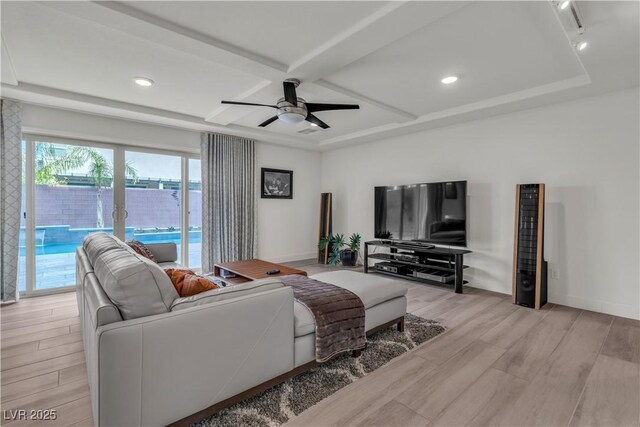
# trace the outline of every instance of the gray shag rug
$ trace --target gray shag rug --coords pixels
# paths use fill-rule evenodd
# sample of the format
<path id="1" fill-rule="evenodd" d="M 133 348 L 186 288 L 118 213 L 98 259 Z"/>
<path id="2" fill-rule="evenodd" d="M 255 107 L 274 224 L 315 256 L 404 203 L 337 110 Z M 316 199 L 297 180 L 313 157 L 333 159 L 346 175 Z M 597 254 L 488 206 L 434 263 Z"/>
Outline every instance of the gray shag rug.
<path id="1" fill-rule="evenodd" d="M 436 322 L 412 315 L 408 313 L 405 317 L 405 332 L 398 332 L 395 327 L 382 331 L 367 338 L 367 347 L 357 359 L 346 353 L 269 389 L 258 395 L 241 402 L 214 415 L 197 422 L 192 426 L 201 427 L 243 426 L 250 427 L 270 427 L 279 426 L 289 420 L 292 416 L 297 415 L 351 383 L 377 369 L 406 352 L 444 332 L 445 328 Z"/>

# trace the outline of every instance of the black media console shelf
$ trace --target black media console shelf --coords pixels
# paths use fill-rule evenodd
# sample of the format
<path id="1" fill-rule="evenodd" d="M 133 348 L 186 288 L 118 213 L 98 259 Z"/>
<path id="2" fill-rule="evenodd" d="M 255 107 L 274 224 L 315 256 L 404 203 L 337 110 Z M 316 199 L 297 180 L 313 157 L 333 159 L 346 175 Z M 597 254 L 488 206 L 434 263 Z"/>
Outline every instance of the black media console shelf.
<path id="1" fill-rule="evenodd" d="M 469 283 L 463 279 L 463 270 L 469 267 L 463 264 L 463 256 L 472 252 L 469 250 L 443 248 L 405 241 L 395 241 L 376 240 L 365 242 L 364 251 L 364 273 L 372 272 L 389 275 L 436 285 L 453 285 L 455 293 L 463 293 L 463 284 Z M 389 252 L 371 253 L 370 246 L 389 248 Z M 369 265 L 370 260 L 376 261 L 374 265 Z"/>

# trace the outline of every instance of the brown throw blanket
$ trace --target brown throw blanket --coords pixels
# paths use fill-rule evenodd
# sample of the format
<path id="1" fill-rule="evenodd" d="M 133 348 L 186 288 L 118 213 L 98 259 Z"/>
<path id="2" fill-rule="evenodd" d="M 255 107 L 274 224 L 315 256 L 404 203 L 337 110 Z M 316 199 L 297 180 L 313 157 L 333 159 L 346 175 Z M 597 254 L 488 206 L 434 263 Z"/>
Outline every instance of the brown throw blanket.
<path id="1" fill-rule="evenodd" d="M 315 317 L 316 362 L 324 362 L 343 352 L 362 349 L 366 346 L 365 323 L 365 308 L 359 297 L 346 289 L 330 284 L 311 279 L 305 276 L 297 275 L 290 275 L 278 277 L 283 283 L 293 289 L 295 299 L 307 307 Z"/>

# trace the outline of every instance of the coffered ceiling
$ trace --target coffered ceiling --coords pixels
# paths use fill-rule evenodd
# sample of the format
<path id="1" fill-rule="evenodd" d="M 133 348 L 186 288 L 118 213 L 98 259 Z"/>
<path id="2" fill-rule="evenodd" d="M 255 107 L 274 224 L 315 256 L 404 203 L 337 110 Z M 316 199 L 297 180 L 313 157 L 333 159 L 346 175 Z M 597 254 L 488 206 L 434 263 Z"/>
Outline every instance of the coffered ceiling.
<path id="1" fill-rule="evenodd" d="M 185 2 L 179 1 L 101 2 L 1 2 L 2 93 L 32 103 L 185 128 L 222 132 L 311 149 L 327 149 L 591 95 L 639 85 L 639 2 L 579 1 L 575 3 L 583 19 L 588 48 L 579 53 L 572 44 L 581 37 L 570 14 L 549 1 L 355 2 Z M 292 77 L 302 79 L 297 95 L 311 102 L 359 103 L 361 110 L 317 112 L 317 116 L 332 127 L 326 130 L 310 127 L 308 122 L 292 125 L 277 121 L 266 128 L 256 127 L 275 112 L 268 108 L 221 105 L 221 100 L 274 104 L 282 96 L 282 80 Z M 135 76 L 146 76 L 156 83 L 146 89 L 133 83 Z M 451 74 L 460 77 L 456 83 L 444 86 L 440 79 Z"/>

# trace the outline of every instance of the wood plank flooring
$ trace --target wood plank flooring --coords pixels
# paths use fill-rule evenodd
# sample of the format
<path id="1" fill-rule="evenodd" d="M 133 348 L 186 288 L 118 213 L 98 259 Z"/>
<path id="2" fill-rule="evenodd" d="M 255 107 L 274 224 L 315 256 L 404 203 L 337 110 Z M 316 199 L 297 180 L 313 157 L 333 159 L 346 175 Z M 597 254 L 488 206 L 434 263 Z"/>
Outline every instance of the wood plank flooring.
<path id="1" fill-rule="evenodd" d="M 73 332 L 79 325 L 75 292 L 41 297 L 24 299 L 16 304 L 3 306 L 0 312 L 0 353 L 1 357 L 0 366 L 0 396 L 3 411 L 23 409 L 56 409 L 58 417 L 55 421 L 18 421 L 2 420 L 2 425 L 34 425 L 63 426 L 75 424 L 82 425 L 93 425 L 82 343 L 82 339 L 79 332 Z"/>
<path id="2" fill-rule="evenodd" d="M 451 290 L 410 282 L 400 282 L 408 285 L 408 310 L 414 314 L 439 321 L 448 328 L 447 332 L 346 387 L 288 422 L 287 426 L 461 426 L 514 425 L 583 426 L 587 425 L 640 426 L 640 322 L 551 304 L 538 311 L 514 306 L 508 296 L 467 287 L 463 295 L 454 294 Z M 58 420 L 50 422 L 22 422 L 3 420 L 2 425 L 93 426 L 85 365 L 74 293 L 69 293 L 21 300 L 18 304 L 1 307 L 0 314 L 1 351 L 0 398 L 3 410 L 28 409 L 57 409 Z M 333 269 L 308 260 L 286 264 L 312 274 Z"/>

